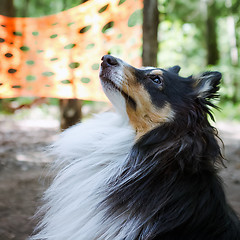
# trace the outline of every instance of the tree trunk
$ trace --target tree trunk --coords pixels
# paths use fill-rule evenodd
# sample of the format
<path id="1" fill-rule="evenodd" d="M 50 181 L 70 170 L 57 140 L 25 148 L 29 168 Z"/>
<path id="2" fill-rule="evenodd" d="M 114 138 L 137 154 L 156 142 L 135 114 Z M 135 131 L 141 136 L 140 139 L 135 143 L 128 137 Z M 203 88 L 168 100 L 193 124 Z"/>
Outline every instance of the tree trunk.
<path id="1" fill-rule="evenodd" d="M 236 33 L 235 28 L 236 30 L 236 25 L 234 19 L 234 18 L 232 15 L 227 17 L 227 22 L 229 38 L 230 46 L 230 52 L 231 62 L 233 66 L 238 66 L 238 55 L 237 40 Z"/>
<path id="2" fill-rule="evenodd" d="M 229 37 L 230 43 L 230 52 L 231 62 L 232 66 L 236 68 L 236 72 L 239 64 L 239 62 L 238 52 L 236 35 L 235 29 L 236 29 L 234 20 L 233 16 L 228 16 L 227 20 L 228 26 Z M 232 83 L 234 87 L 233 90 L 232 102 L 235 104 L 238 102 L 239 94 L 239 80 L 237 75 L 233 73 L 232 78 Z"/>
<path id="3" fill-rule="evenodd" d="M 236 26 L 235 21 L 233 15 L 234 7 L 237 7 L 237 5 L 233 6 L 232 4 L 232 0 L 227 0 L 226 2 L 226 6 L 229 10 L 230 13 L 228 17 L 227 18 L 228 33 L 229 35 L 230 51 L 231 63 L 234 68 L 236 68 L 236 72 L 239 65 L 239 59 L 237 41 Z M 235 105 L 238 102 L 239 98 L 239 80 L 237 75 L 233 73 L 232 77 L 233 79 L 232 80 L 234 88 L 233 92 L 232 101 Z"/>
<path id="4" fill-rule="evenodd" d="M 73 125 L 81 121 L 82 117 L 82 109 L 81 111 L 82 105 L 82 100 L 76 99 L 61 99 L 59 100 L 60 114 L 60 122 L 61 130 L 64 130 Z M 67 6 L 68 8 L 68 4 L 67 0 L 64 0 L 64 6 L 63 4 L 64 9 L 62 10 L 66 10 Z"/>
<path id="5" fill-rule="evenodd" d="M 2 15 L 10 17 L 14 17 L 15 15 L 15 10 L 13 2 L 13 0 L 0 0 L 1 1 L 0 6 L 0 15 Z"/>
<path id="6" fill-rule="evenodd" d="M 80 121 L 82 117 L 81 107 L 82 105 L 82 101 L 77 99 L 60 99 L 60 107 L 61 125 L 61 130 L 64 130 Z"/>
<path id="7" fill-rule="evenodd" d="M 158 33 L 159 17 L 158 4 L 158 0 L 144 0 L 143 17 L 143 52 L 142 56 L 143 60 L 143 66 L 152 66 L 156 67 L 157 65 L 158 42 Z"/>
<path id="8" fill-rule="evenodd" d="M 207 12 L 206 31 L 206 36 L 207 54 L 207 65 L 215 65 L 218 63 L 219 59 L 219 54 L 217 41 L 217 37 L 216 26 L 217 28 L 216 21 L 216 17 L 215 19 L 216 14 L 216 10 L 215 1 L 210 1 L 207 6 Z"/>
<path id="9" fill-rule="evenodd" d="M 22 12 L 21 17 L 27 17 L 28 15 L 29 1 L 31 0 L 25 0 L 25 4 L 23 9 Z"/>

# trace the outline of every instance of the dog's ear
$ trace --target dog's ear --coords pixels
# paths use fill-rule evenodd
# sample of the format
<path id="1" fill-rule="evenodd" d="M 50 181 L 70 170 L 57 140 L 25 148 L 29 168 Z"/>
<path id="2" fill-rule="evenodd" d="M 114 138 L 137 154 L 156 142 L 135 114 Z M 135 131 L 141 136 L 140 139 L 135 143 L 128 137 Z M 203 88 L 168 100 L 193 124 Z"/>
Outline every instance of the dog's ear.
<path id="1" fill-rule="evenodd" d="M 220 72 L 214 71 L 212 72 L 205 72 L 200 75 L 199 76 L 194 78 L 195 79 L 194 83 L 195 91 L 196 89 L 196 94 L 198 98 L 203 98 L 208 99 L 217 97 L 218 95 L 216 94 L 219 89 L 219 86 L 222 75 Z"/>
<path id="2" fill-rule="evenodd" d="M 178 74 L 181 68 L 180 66 L 176 65 L 167 69 L 170 70 L 168 71 Z"/>

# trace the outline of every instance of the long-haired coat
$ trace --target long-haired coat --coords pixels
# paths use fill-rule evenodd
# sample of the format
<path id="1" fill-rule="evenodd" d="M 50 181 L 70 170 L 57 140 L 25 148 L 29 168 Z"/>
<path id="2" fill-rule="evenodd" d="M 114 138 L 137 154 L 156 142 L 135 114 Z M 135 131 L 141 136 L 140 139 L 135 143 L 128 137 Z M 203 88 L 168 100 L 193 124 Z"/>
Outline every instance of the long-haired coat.
<path id="1" fill-rule="evenodd" d="M 240 223 L 238 218 L 226 201 L 221 181 L 217 175 L 216 165 L 222 163 L 222 158 L 215 131 L 208 121 L 208 116 L 213 117 L 208 107 L 214 107 L 210 100 L 216 97 L 221 76 L 220 72 L 206 72 L 196 77 L 183 78 L 178 75 L 180 68 L 176 66 L 166 70 L 158 68 L 149 68 L 137 69 L 112 56 L 107 55 L 102 58 L 100 77 L 104 91 L 115 107 L 117 111 L 104 113 L 85 123 L 78 124 L 65 131 L 53 147 L 53 152 L 56 156 L 55 166 L 58 172 L 53 182 L 44 195 L 45 204 L 39 211 L 44 215 L 32 239 L 65 240 L 240 240 Z"/>

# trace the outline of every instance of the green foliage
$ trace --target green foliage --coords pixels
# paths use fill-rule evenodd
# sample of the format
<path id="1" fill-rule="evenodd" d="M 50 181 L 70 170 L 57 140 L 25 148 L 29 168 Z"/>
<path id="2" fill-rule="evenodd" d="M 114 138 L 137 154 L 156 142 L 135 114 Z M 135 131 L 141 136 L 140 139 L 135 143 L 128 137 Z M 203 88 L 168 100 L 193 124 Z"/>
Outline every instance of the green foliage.
<path id="1" fill-rule="evenodd" d="M 206 51 L 202 48 L 199 47 L 199 33 L 196 25 L 188 23 L 183 24 L 179 21 L 172 22 L 168 20 L 166 20 L 161 23 L 160 30 L 160 50 L 158 56 L 158 62 L 160 67 L 170 67 L 174 65 L 178 65 L 182 66 L 181 73 L 184 77 L 194 73 L 196 74 L 200 71 L 204 70 L 206 64 L 205 59 Z"/>
<path id="2" fill-rule="evenodd" d="M 227 101 L 221 102 L 221 100 L 219 104 L 216 104 L 219 106 L 220 110 L 218 110 L 214 109 L 213 111 L 215 118 L 216 121 L 223 120 L 231 121 L 240 122 L 240 105 L 238 104 L 234 104 L 230 101 Z"/>
<path id="3" fill-rule="evenodd" d="M 132 27 L 138 24 L 142 24 L 142 10 L 136 10 L 130 17 L 128 21 L 128 27 Z"/>
<path id="4" fill-rule="evenodd" d="M 58 0 L 54 1 L 50 0 L 24 0 L 18 1 L 20 0 L 14 0 L 14 4 L 16 11 L 16 16 L 19 17 L 39 17 L 54 14 L 76 6 L 84 2 L 84 0 Z"/>
<path id="5" fill-rule="evenodd" d="M 33 97 L 17 97 L 19 98 L 14 98 L 0 99 L 0 113 L 9 114 L 14 112 L 14 108 L 15 109 L 22 105 L 28 105 L 32 103 L 35 98 Z"/>
<path id="6" fill-rule="evenodd" d="M 239 120 L 240 110 L 239 108 L 240 104 L 240 62 L 239 57 L 234 63 L 233 55 L 231 55 L 231 51 L 239 54 L 240 32 L 240 17 L 239 19 L 240 4 L 240 0 L 223 0 L 215 1 L 213 6 L 213 1 L 169 0 L 159 0 L 159 6 L 161 23 L 159 29 L 160 51 L 158 55 L 158 60 L 160 67 L 166 67 L 178 64 L 182 67 L 181 73 L 183 76 L 194 75 L 206 70 L 214 70 L 222 72 L 223 76 L 220 92 L 221 100 L 219 104 L 223 109 L 221 113 L 216 113 L 218 117 L 234 119 Z M 219 58 L 217 60 L 218 64 L 214 66 L 207 66 L 207 57 L 209 49 L 207 49 L 207 28 L 209 13 L 211 13 L 211 19 L 216 22 L 216 34 Z M 232 20 L 232 26 L 230 22 Z"/>

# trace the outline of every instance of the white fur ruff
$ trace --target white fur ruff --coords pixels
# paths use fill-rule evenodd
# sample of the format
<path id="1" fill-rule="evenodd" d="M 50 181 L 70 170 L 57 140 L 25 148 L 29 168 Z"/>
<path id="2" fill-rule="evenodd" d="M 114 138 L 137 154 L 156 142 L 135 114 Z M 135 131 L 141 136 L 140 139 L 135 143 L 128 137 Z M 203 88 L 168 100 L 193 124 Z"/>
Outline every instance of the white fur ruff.
<path id="1" fill-rule="evenodd" d="M 124 213 L 120 216 L 115 216 L 114 219 L 104 219 L 106 211 L 97 207 L 104 198 L 104 192 L 107 180 L 116 175 L 121 171 L 121 167 L 126 159 L 134 142 L 135 133 L 131 126 L 118 114 L 109 112 L 98 115 L 93 119 L 86 122 L 75 125 L 61 134 L 60 139 L 53 145 L 53 152 L 57 157 L 55 164 L 58 170 L 58 174 L 44 196 L 44 200 L 45 204 L 40 211 L 45 213 L 43 219 L 39 225 L 40 232 L 30 239 L 67 240 L 107 240 L 134 239 L 137 233 L 132 231 L 134 222 L 128 220 Z"/>

